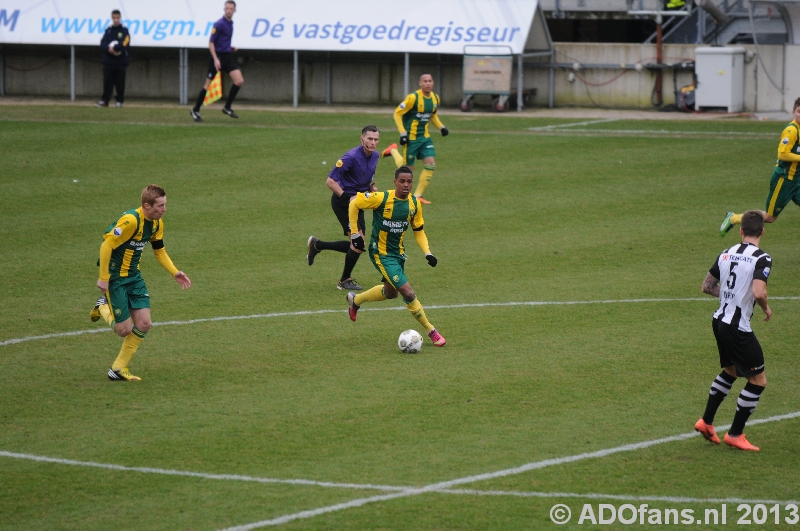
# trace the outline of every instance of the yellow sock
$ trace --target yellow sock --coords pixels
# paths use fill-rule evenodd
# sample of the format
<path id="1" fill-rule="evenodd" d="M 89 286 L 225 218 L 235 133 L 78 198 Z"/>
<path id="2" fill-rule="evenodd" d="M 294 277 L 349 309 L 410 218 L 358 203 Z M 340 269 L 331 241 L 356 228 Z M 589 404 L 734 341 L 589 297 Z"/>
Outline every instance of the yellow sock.
<path id="1" fill-rule="evenodd" d="M 424 169 L 420 175 L 419 180 L 416 191 L 414 193 L 415 196 L 419 197 L 423 195 L 433 175 L 435 165 L 425 165 Z"/>
<path id="2" fill-rule="evenodd" d="M 731 216 L 730 220 L 731 224 L 737 225 L 736 224 L 741 224 L 742 215 L 743 214 L 735 214 Z"/>
<path id="3" fill-rule="evenodd" d="M 368 290 L 356 295 L 354 299 L 354 303 L 359 306 L 366 302 L 377 302 L 387 300 L 387 298 L 383 293 L 383 285 L 379 284 Z"/>
<path id="4" fill-rule="evenodd" d="M 112 370 L 116 371 L 126 367 L 139 347 L 145 335 L 145 333 L 133 327 L 132 333 L 125 337 L 120 351 L 112 366 Z"/>
<path id="5" fill-rule="evenodd" d="M 114 322 L 113 314 L 109 305 L 104 303 L 103 305 L 99 306 L 98 310 L 102 317 L 107 323 L 109 326 L 113 326 Z"/>
<path id="6" fill-rule="evenodd" d="M 397 148 L 395 148 L 391 150 L 391 155 L 394 160 L 395 163 L 398 168 L 404 165 L 404 159 L 403 157 L 399 152 Z"/>
<path id="7" fill-rule="evenodd" d="M 428 320 L 421 304 L 418 300 L 419 299 L 415 299 L 411 302 L 406 302 L 406 305 L 409 311 L 416 320 L 429 332 L 435 328 Z"/>

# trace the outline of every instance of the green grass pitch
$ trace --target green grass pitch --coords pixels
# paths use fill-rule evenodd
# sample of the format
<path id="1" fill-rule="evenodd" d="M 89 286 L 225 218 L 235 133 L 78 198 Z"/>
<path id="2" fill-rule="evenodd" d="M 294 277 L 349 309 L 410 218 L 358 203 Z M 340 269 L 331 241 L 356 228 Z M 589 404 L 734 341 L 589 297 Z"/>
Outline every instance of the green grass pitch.
<path id="1" fill-rule="evenodd" d="M 530 117 L 444 116 L 451 136 L 434 136 L 438 162 L 425 209 L 425 228 L 440 265 L 431 269 L 410 237 L 407 274 L 431 321 L 449 341 L 442 350 L 427 342 L 419 355 L 401 355 L 395 342 L 402 329 L 420 328 L 398 300 L 365 305 L 356 324 L 348 320 L 343 292 L 336 289 L 344 257 L 326 250 L 311 268 L 305 264 L 306 238 L 340 239 L 324 177 L 340 155 L 357 144 L 361 126 L 374 122 L 384 130 L 381 147 L 397 140 L 390 114 L 243 112 L 235 123 L 215 110 L 205 112 L 206 124 L 193 124 L 185 109 L 4 106 L 0 112 L 0 361 L 0 530 L 218 530 L 271 522 L 283 529 L 392 530 L 624 529 L 628 525 L 577 525 L 583 505 L 605 503 L 705 511 L 727 501 L 728 525 L 694 525 L 703 529 L 731 529 L 742 514 L 733 500 L 800 500 L 800 420 L 793 418 L 748 426 L 747 437 L 763 449 L 756 455 L 712 446 L 697 436 L 571 462 L 561 459 L 691 433 L 719 365 L 710 325 L 716 301 L 700 293 L 700 283 L 719 252 L 737 241 L 735 231 L 720 239 L 717 228 L 726 211 L 762 208 L 782 124 L 738 120 L 598 122 Z M 87 319 L 97 295 L 95 263 L 102 232 L 123 211 L 136 206 L 141 188 L 159 183 L 168 191 L 165 244 L 176 265 L 191 277 L 194 287 L 183 292 L 145 250 L 141 268 L 152 297 L 154 325 L 131 364 L 142 383 L 110 383 L 105 376 L 122 340 Z M 768 385 L 752 421 L 800 411 L 797 363 L 800 253 L 797 208 L 790 206 L 768 230 L 761 244 L 775 259 L 769 289 L 775 316 L 766 325 L 755 311 L 754 328 L 765 350 Z M 554 459 L 550 466 L 463 482 L 445 483 Z M 716 417 L 718 426 L 731 423 L 741 378 Z M 564 527 L 551 523 L 550 508 L 559 502 L 572 508 L 572 521 Z M 367 288 L 380 278 L 364 258 L 353 274 Z M 390 188 L 394 167 L 389 159 L 378 165 L 378 187 Z M 770 519 L 760 529 L 796 529 L 782 505 L 779 524 Z"/>

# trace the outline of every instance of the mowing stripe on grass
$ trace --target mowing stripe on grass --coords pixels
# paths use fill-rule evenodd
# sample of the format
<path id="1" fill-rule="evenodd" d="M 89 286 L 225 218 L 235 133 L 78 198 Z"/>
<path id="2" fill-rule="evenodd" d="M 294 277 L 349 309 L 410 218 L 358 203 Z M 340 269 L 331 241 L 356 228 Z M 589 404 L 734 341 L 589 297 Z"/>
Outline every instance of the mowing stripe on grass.
<path id="1" fill-rule="evenodd" d="M 704 298 L 654 298 L 584 301 L 530 301 L 487 303 L 470 303 L 443 305 L 425 305 L 426 309 L 447 309 L 470 308 L 528 306 L 556 306 L 602 304 L 616 304 L 713 301 L 709 296 Z M 335 313 L 345 313 L 347 309 L 314 310 L 290 312 L 280 312 L 234 316 L 226 316 L 176 321 L 154 322 L 151 326 L 175 326 L 211 322 L 309 315 L 317 315 Z M 110 328 L 104 327 L 92 329 L 48 334 L 11 339 L 0 342 L 0 346 L 12 345 L 30 341 L 82 335 L 110 331 Z M 358 311 L 402 311 L 406 310 L 405 306 L 394 306 L 396 307 L 372 308 L 363 308 Z M 770 300 L 800 300 L 800 296 L 770 297 Z"/>
<path id="2" fill-rule="evenodd" d="M 604 457 L 618 453 L 642 449 L 670 442 L 680 441 L 700 436 L 698 432 L 693 432 L 636 443 L 624 445 L 613 448 L 558 458 L 544 460 L 530 463 L 517 467 L 432 484 L 418 488 L 409 488 L 399 492 L 352 500 L 347 502 L 291 514 L 268 520 L 227 528 L 222 531 L 247 531 L 263 527 L 278 525 L 296 520 L 314 517 L 324 514 L 361 506 L 371 503 L 412 496 L 449 489 L 454 486 L 459 485 L 514 475 L 533 470 L 585 460 Z M 760 424 L 796 418 L 800 417 L 800 410 L 792 413 L 749 421 L 749 425 Z M 718 430 L 727 430 L 730 425 L 718 426 Z"/>

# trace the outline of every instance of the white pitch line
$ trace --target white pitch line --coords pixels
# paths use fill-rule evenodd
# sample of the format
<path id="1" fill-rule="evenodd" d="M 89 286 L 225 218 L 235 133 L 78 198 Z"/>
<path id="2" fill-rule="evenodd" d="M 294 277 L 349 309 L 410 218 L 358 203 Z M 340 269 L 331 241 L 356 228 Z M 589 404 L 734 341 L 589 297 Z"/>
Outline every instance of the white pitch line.
<path id="1" fill-rule="evenodd" d="M 539 492 L 533 491 L 494 491 L 463 489 L 444 489 L 435 492 L 450 494 L 485 496 L 502 496 L 548 498 L 608 499 L 622 501 L 645 501 L 679 503 L 714 504 L 725 503 L 744 503 L 753 505 L 758 503 L 772 505 L 777 504 L 781 505 L 800 504 L 800 501 L 790 500 L 749 499 L 737 498 L 700 498 L 673 496 L 627 495 L 620 495 L 596 493 Z"/>
<path id="2" fill-rule="evenodd" d="M 660 130 L 652 130 L 646 129 L 638 130 L 634 129 L 630 130 L 600 129 L 581 129 L 576 131 L 591 133 L 596 133 L 627 134 L 634 135 L 638 134 L 673 135 L 702 136 L 708 136 L 712 135 L 716 138 L 720 138 L 725 136 L 740 137 L 775 138 L 772 133 L 739 132 L 735 131 L 722 132 L 718 131 L 714 132 L 706 131 L 682 131 Z"/>
<path id="3" fill-rule="evenodd" d="M 529 463 L 518 467 L 436 483 L 417 488 L 382 485 L 328 482 L 300 479 L 279 479 L 227 474 L 214 474 L 147 467 L 131 467 L 122 465 L 65 459 L 4 451 L 0 451 L 0 457 L 12 458 L 74 466 L 79 466 L 111 470 L 228 481 L 241 481 L 271 484 L 285 484 L 366 490 L 384 490 L 392 493 L 353 500 L 348 502 L 282 516 L 274 519 L 229 528 L 223 531 L 246 531 L 257 528 L 276 525 L 381 501 L 433 492 L 460 494 L 531 497 L 570 497 L 591 499 L 600 498 L 627 500 L 658 501 L 693 501 L 700 503 L 738 502 L 743 503 L 771 503 L 788 504 L 797 502 L 776 500 L 712 499 L 609 495 L 592 493 L 546 493 L 502 491 L 456 490 L 453 486 L 518 474 L 532 470 L 646 448 L 656 445 L 698 437 L 700 433 L 690 432 L 684 434 L 616 447 L 609 449 Z M 791 419 L 800 417 L 800 411 L 797 412 L 748 421 L 748 426 Z M 717 426 L 720 431 L 728 429 L 731 425 Z"/>
<path id="4" fill-rule="evenodd" d="M 444 305 L 425 305 L 429 309 L 447 309 L 470 308 L 523 306 L 546 306 L 643 303 L 711 301 L 711 298 L 642 298 L 638 299 L 569 301 L 530 301 L 487 303 L 471 303 Z M 177 326 L 201 323 L 294 316 L 309 315 L 317 315 L 333 313 L 342 313 L 347 310 L 327 310 L 280 312 L 234 316 L 225 316 L 177 321 L 154 322 L 152 326 Z M 30 341 L 98 333 L 110 331 L 110 328 L 99 328 L 23 337 L 11 339 L 0 342 L 0 346 L 12 345 Z M 397 307 L 371 308 L 362 309 L 359 311 L 396 311 L 405 310 L 405 307 L 396 306 Z M 770 297 L 771 300 L 800 300 L 800 296 Z"/>
<path id="5" fill-rule="evenodd" d="M 459 130 L 459 135 L 537 135 L 551 133 L 557 135 L 571 134 L 596 135 L 605 133 L 613 135 L 646 136 L 650 135 L 655 137 L 667 135 L 678 136 L 705 136 L 712 135 L 716 138 L 733 137 L 774 139 L 774 133 L 766 133 L 735 131 L 672 131 L 664 129 L 577 129 L 563 130 L 567 127 L 612 121 L 617 121 L 621 119 L 606 119 L 596 121 L 526 128 L 522 130 Z M 164 127 L 197 127 L 192 123 L 161 123 L 126 121 L 111 122 L 92 120 L 68 120 L 1 118 L 0 122 L 32 122 L 70 124 L 145 126 Z M 299 129 L 319 131 L 353 131 L 348 127 L 316 126 L 298 126 L 255 124 L 205 123 L 203 127 L 232 128 L 240 129 L 246 128 L 282 130 L 287 129 Z"/>
<path id="6" fill-rule="evenodd" d="M 78 466 L 110 470 L 227 481 L 237 481 L 270 484 L 284 484 L 360 490 L 378 490 L 392 492 L 405 492 L 413 487 L 332 482 L 298 479 L 280 479 L 228 474 L 215 474 L 147 467 L 133 467 L 104 463 L 64 459 L 28 454 L 0 451 L 0 457 L 4 457 L 73 466 Z M 700 503 L 719 503 L 778 504 L 785 505 L 793 503 L 800 505 L 800 501 L 729 498 L 698 498 L 663 496 L 632 495 L 620 495 L 596 493 L 577 493 L 521 491 L 478 490 L 470 489 L 441 489 L 434 492 L 448 494 L 484 496 L 499 496 L 553 498 L 608 499 L 624 501 L 650 501 Z"/>
<path id="7" fill-rule="evenodd" d="M 53 463 L 61 465 L 79 466 L 126 472 L 138 472 L 144 474 L 154 474 L 226 481 L 240 481 L 270 484 L 270 483 L 344 489 L 369 490 L 379 490 L 391 492 L 406 491 L 414 487 L 399 487 L 392 485 L 381 485 L 350 483 L 340 483 L 329 481 L 317 481 L 305 479 L 282 479 L 245 476 L 234 474 L 214 474 L 147 467 L 135 467 L 88 461 L 78 461 L 37 455 L 0 451 L 0 457 L 7 457 L 45 463 Z M 800 504 L 800 501 L 788 500 L 753 500 L 742 498 L 690 498 L 679 496 L 659 496 L 587 493 L 571 492 L 546 492 L 462 489 L 443 489 L 435 491 L 441 494 L 454 494 L 470 496 L 510 496 L 524 498 L 571 498 L 630 501 L 653 501 L 683 503 L 748 503 L 752 505 L 759 503 L 774 505 Z"/>
<path id="8" fill-rule="evenodd" d="M 226 474 L 216 474 L 147 467 L 134 467 L 105 463 L 65 459 L 29 454 L 0 451 L 0 457 L 10 458 L 74 466 L 97 468 L 109 470 L 197 478 L 214 480 L 237 481 L 271 484 L 287 484 L 333 488 L 392 491 L 406 491 L 408 487 L 389 486 L 381 485 L 328 482 L 300 479 L 279 479 Z"/>
<path id="9" fill-rule="evenodd" d="M 714 135 L 715 139 L 727 136 L 734 137 L 739 137 L 774 138 L 774 133 L 765 133 L 738 131 L 691 131 L 660 129 L 606 129 L 602 128 L 592 129 L 573 129 L 568 132 L 578 133 L 602 133 L 632 135 L 672 135 L 703 136 Z M 563 128 L 572 126 L 589 125 L 598 123 L 620 121 L 616 119 L 592 121 L 547 126 L 529 127 L 527 131 L 539 133 L 544 132 L 549 132 L 560 133 L 569 131 L 562 131 Z M 485 133 L 492 133 L 494 132 L 488 131 Z"/>
<path id="10" fill-rule="evenodd" d="M 300 479 L 280 479 L 228 474 L 215 474 L 147 467 L 133 467 L 97 462 L 73 460 L 28 454 L 0 451 L 0 457 L 10 458 L 74 466 L 78 466 L 110 470 L 195 478 L 214 480 L 251 482 L 267 484 L 284 484 L 360 490 L 378 490 L 392 492 L 404 492 L 414 487 L 407 487 L 384 485 L 331 482 Z M 730 498 L 697 498 L 668 496 L 622 495 L 595 493 L 582 493 L 486 490 L 462 489 L 439 489 L 436 493 L 482 496 L 502 496 L 548 498 L 611 499 L 623 501 L 650 501 L 698 503 L 747 503 L 752 505 L 757 503 L 770 504 L 800 504 L 800 501 Z"/>
<path id="11" fill-rule="evenodd" d="M 310 518 L 324 514 L 361 506 L 379 501 L 384 501 L 444 490 L 459 485 L 514 475 L 533 470 L 589 459 L 604 457 L 622 452 L 627 452 L 651 447 L 669 442 L 681 441 L 699 436 L 697 431 L 643 442 L 624 445 L 608 449 L 559 458 L 550 459 L 529 463 L 521 466 L 484 474 L 475 475 L 432 484 L 418 488 L 409 488 L 399 492 L 357 499 L 342 503 L 320 508 L 286 515 L 263 521 L 227 528 L 221 531 L 247 531 L 263 527 L 278 525 L 296 520 Z M 800 410 L 792 413 L 749 421 L 749 425 L 760 424 L 796 418 L 800 417 Z M 718 426 L 718 430 L 727 430 L 731 425 Z"/>
<path id="12" fill-rule="evenodd" d="M 606 123 L 618 121 L 620 119 L 597 119 L 588 121 L 578 122 L 563 124 L 556 124 L 545 126 L 533 127 L 529 127 L 528 130 L 533 131 L 544 131 L 563 128 L 579 126 L 590 125 L 601 123 Z"/>

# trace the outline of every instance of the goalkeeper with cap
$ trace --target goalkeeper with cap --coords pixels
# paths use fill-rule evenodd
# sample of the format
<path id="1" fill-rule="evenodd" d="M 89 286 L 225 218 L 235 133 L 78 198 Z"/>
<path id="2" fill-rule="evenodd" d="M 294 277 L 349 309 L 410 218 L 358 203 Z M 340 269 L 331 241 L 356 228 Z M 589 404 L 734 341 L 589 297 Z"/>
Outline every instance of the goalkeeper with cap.
<path id="1" fill-rule="evenodd" d="M 350 320 L 356 321 L 358 310 L 364 303 L 396 298 L 400 294 L 410 313 L 426 330 L 433 344 L 440 347 L 445 345 L 445 339 L 428 320 L 424 310 L 404 273 L 405 260 L 404 237 L 406 231 L 410 226 L 418 245 L 425 255 L 429 265 L 436 268 L 437 259 L 431 254 L 427 238 L 423 228 L 422 206 L 419 200 L 411 194 L 413 175 L 410 167 L 402 166 L 396 170 L 394 182 L 396 189 L 383 192 L 357 193 L 349 208 L 350 225 L 355 228 L 360 213 L 364 210 L 373 210 L 371 239 L 367 251 L 373 264 L 383 277 L 384 282 L 358 295 L 353 292 L 347 293 Z M 351 234 L 351 245 L 356 252 L 365 252 L 364 234 L 360 232 Z"/>
<path id="2" fill-rule="evenodd" d="M 191 286 L 191 281 L 186 274 L 176 268 L 165 250 L 163 239 L 164 223 L 161 219 L 166 210 L 166 195 L 164 189 L 156 185 L 149 185 L 141 192 L 141 207 L 127 211 L 115 222 L 106 229 L 100 249 L 98 289 L 103 293 L 90 313 L 91 321 L 95 322 L 102 318 L 124 340 L 120 351 L 108 373 L 108 378 L 113 381 L 140 381 L 141 378 L 130 373 L 128 365 L 151 326 L 149 293 L 139 270 L 139 263 L 143 249 L 149 241 L 156 259 L 175 279 L 184 290 Z"/>
<path id="3" fill-rule="evenodd" d="M 430 74 L 423 74 L 419 80 L 420 89 L 408 95 L 395 110 L 393 117 L 400 134 L 401 154 L 393 144 L 383 151 L 382 156 L 392 155 L 398 167 L 405 165 L 412 170 L 417 159 L 422 159 L 424 168 L 420 175 L 419 182 L 414 194 L 419 201 L 425 205 L 431 202 L 422 197 L 435 171 L 435 152 L 428 126 L 429 122 L 439 129 L 443 137 L 448 135 L 449 131 L 442 123 L 437 115 L 440 99 L 438 95 L 433 92 L 434 81 Z"/>

